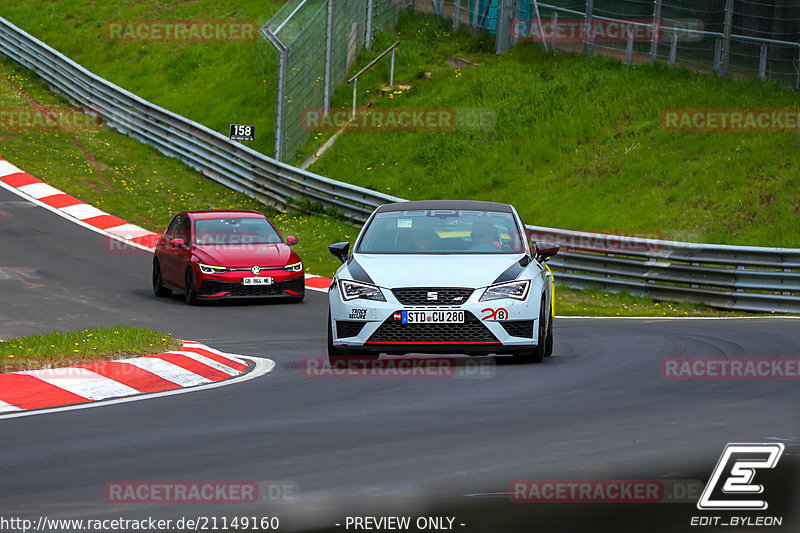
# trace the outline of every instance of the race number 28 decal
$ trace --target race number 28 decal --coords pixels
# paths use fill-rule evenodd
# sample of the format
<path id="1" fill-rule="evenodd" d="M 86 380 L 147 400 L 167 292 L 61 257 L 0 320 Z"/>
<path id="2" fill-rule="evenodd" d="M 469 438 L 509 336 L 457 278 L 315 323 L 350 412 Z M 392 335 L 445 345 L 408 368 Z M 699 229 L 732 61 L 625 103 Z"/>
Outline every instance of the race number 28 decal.
<path id="1" fill-rule="evenodd" d="M 504 308 L 493 309 L 491 308 L 487 308 L 480 311 L 485 315 L 481 317 L 483 321 L 492 320 L 504 320 L 508 319 L 508 311 Z"/>

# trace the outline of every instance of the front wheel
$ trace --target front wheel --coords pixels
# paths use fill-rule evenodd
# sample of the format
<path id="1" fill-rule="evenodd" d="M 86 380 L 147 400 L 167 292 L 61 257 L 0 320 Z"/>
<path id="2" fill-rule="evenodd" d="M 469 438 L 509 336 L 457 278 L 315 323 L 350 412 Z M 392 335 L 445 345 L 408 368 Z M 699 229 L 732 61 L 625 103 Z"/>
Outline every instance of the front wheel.
<path id="1" fill-rule="evenodd" d="M 172 295 L 172 289 L 166 288 L 163 284 L 163 279 L 161 274 L 159 261 L 154 258 L 153 265 L 152 282 L 154 294 L 158 297 L 166 297 Z"/>
<path id="2" fill-rule="evenodd" d="M 185 281 L 185 300 L 188 305 L 195 305 L 197 302 L 196 294 L 196 290 L 194 282 L 194 274 L 191 268 L 188 268 L 186 272 Z"/>
<path id="3" fill-rule="evenodd" d="M 529 351 L 513 355 L 515 362 L 525 364 L 535 363 L 533 364 L 541 363 L 546 355 L 547 331 L 545 324 L 545 320 L 546 316 L 544 307 L 544 301 L 540 308 L 540 314 L 538 322 L 538 326 L 537 345 Z"/>

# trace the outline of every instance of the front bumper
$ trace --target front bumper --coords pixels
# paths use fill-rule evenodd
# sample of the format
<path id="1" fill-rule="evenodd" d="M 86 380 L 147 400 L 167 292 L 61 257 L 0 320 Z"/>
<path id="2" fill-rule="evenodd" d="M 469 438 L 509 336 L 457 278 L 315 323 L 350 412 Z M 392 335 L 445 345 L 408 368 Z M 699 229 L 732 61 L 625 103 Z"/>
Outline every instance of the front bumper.
<path id="1" fill-rule="evenodd" d="M 458 353 L 479 355 L 519 353 L 529 351 L 538 344 L 537 331 L 540 295 L 529 294 L 526 300 L 503 299 L 486 302 L 478 302 L 483 290 L 475 290 L 463 304 L 442 306 L 412 305 L 403 305 L 391 290 L 382 289 L 386 302 L 361 299 L 343 301 L 338 288 L 334 287 L 329 294 L 333 346 L 340 348 L 349 348 L 376 353 L 402 354 L 407 353 Z M 395 313 L 413 310 L 465 310 L 465 320 L 463 324 L 405 324 L 396 318 Z M 429 290 L 442 291 L 441 287 Z"/>
<path id="2" fill-rule="evenodd" d="M 234 298 L 258 298 L 281 297 L 299 297 L 305 295 L 305 280 L 302 272 L 299 276 L 283 280 L 275 279 L 271 285 L 243 285 L 241 280 L 236 281 L 229 279 L 220 279 L 214 276 L 206 276 L 199 285 L 197 292 L 197 297 L 207 299 Z"/>

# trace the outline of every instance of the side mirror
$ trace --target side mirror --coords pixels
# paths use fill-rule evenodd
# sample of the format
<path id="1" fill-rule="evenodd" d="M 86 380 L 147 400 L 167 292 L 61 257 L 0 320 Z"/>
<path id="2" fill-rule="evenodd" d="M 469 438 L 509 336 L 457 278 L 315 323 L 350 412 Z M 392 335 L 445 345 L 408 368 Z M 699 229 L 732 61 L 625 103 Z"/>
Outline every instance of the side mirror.
<path id="1" fill-rule="evenodd" d="M 535 252 L 535 259 L 539 262 L 545 262 L 558 253 L 560 249 L 559 245 L 547 242 L 537 242 L 534 244 Z"/>
<path id="2" fill-rule="evenodd" d="M 295 236 L 288 236 L 286 239 L 288 246 L 292 246 L 296 245 L 299 241 L 299 239 Z"/>
<path id="3" fill-rule="evenodd" d="M 336 256 L 343 264 L 347 259 L 349 250 L 350 242 L 340 242 L 339 243 L 331 244 L 328 248 L 332 255 Z"/>
<path id="4" fill-rule="evenodd" d="M 169 244 L 171 248 L 178 248 L 178 247 L 182 248 L 185 246 L 185 242 L 183 238 L 176 238 L 171 240 Z"/>

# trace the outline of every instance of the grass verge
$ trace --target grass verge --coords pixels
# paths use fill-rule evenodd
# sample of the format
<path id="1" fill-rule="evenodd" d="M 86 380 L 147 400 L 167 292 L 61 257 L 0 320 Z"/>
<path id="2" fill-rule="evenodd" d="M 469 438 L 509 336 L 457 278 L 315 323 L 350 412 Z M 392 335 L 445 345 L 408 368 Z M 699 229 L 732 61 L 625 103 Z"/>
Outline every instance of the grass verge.
<path id="1" fill-rule="evenodd" d="M 46 368 L 57 368 L 78 365 L 98 361 L 105 361 L 131 357 L 152 355 L 181 348 L 182 342 L 166 334 L 144 328 L 129 326 L 117 326 L 106 328 L 88 329 L 63 332 L 51 332 L 33 336 L 7 339 L 0 341 L 0 369 L 1 373 Z"/>

